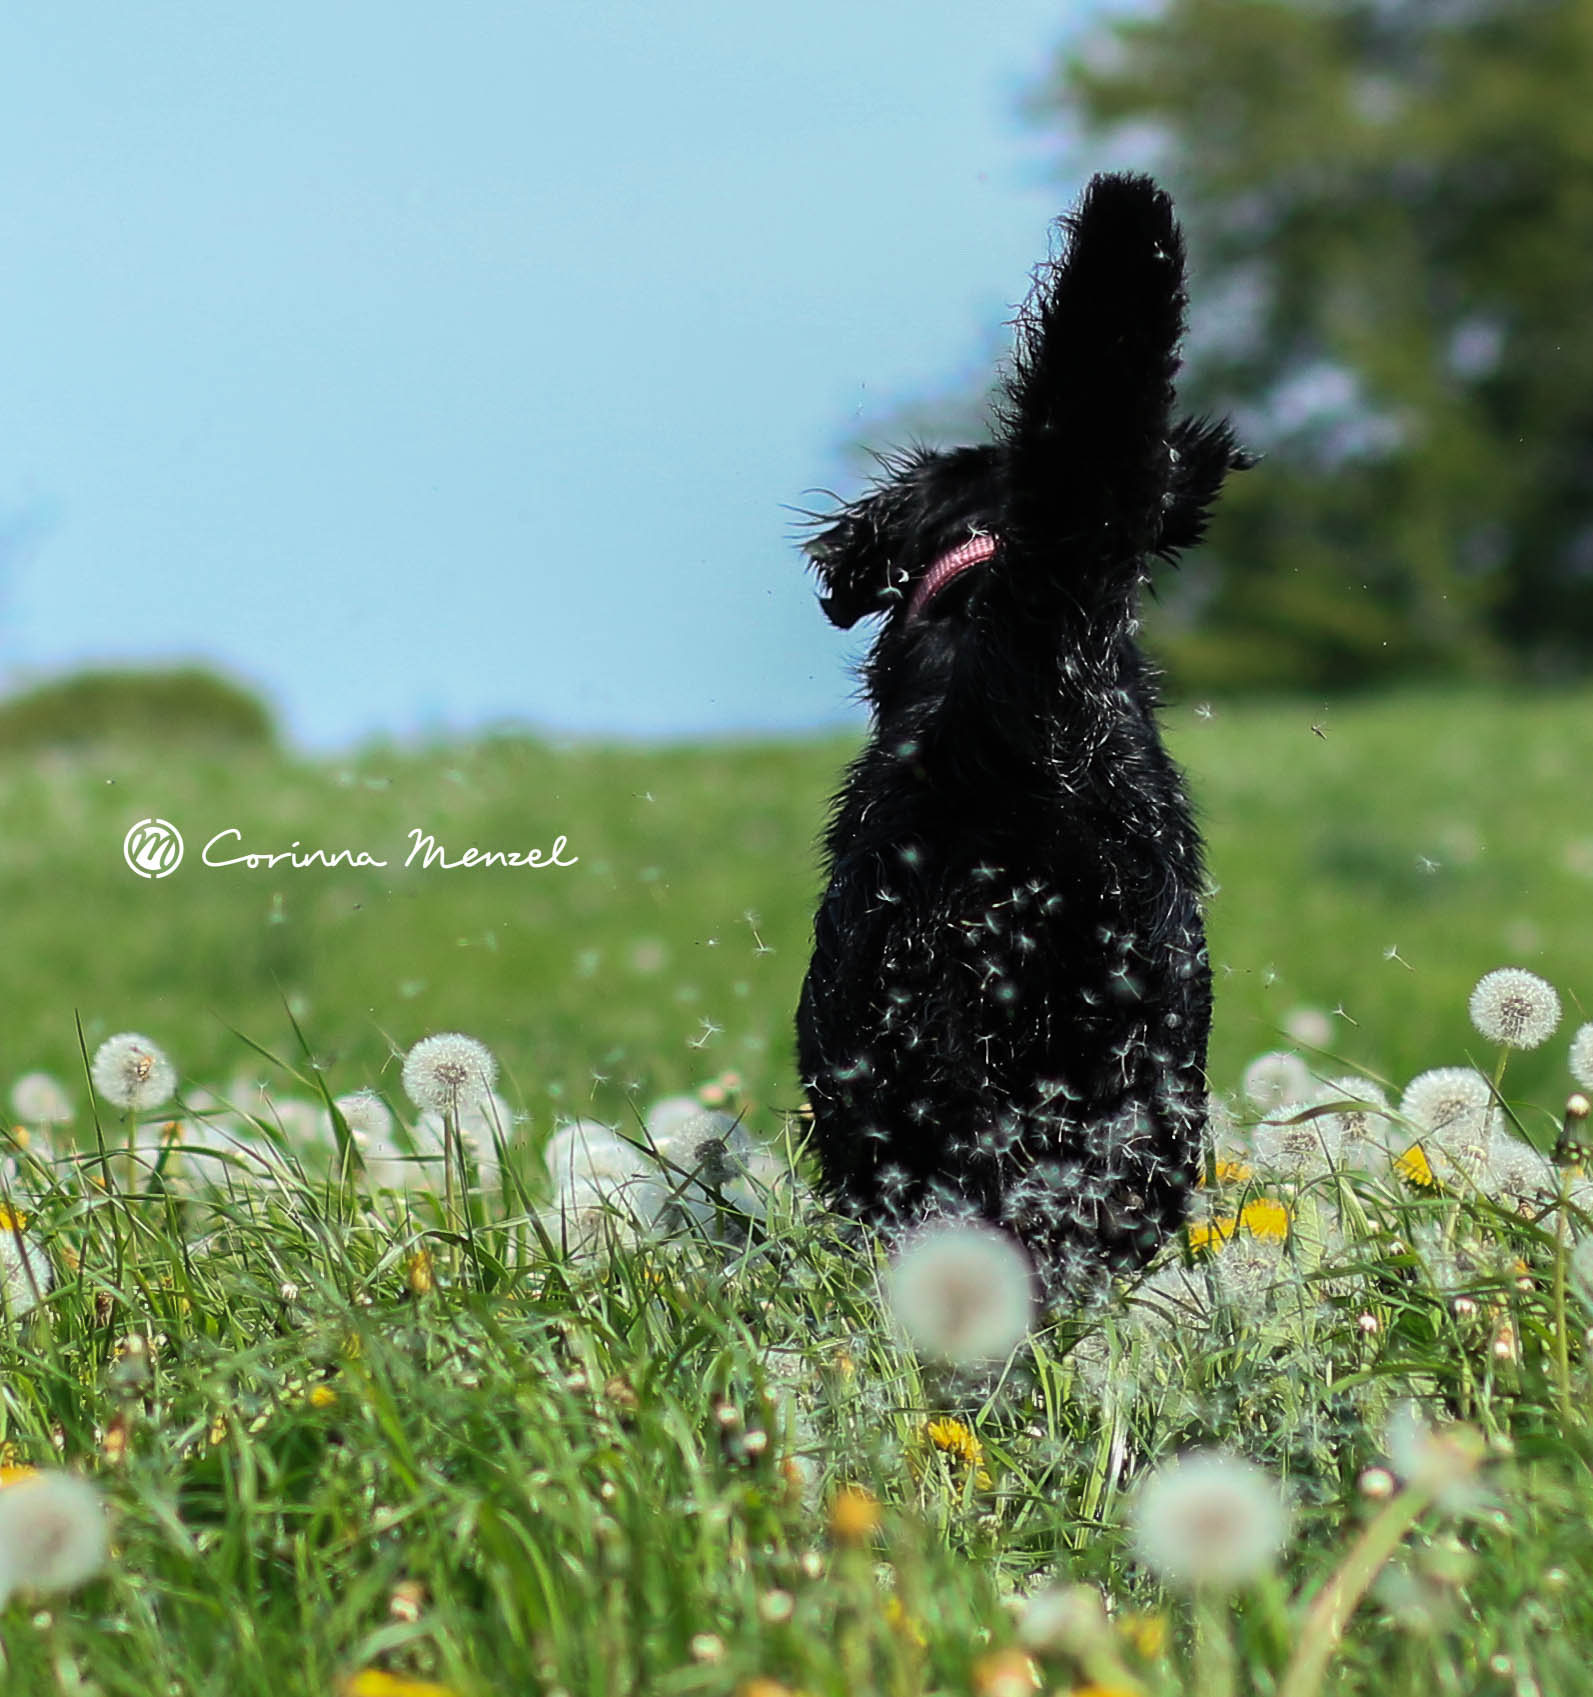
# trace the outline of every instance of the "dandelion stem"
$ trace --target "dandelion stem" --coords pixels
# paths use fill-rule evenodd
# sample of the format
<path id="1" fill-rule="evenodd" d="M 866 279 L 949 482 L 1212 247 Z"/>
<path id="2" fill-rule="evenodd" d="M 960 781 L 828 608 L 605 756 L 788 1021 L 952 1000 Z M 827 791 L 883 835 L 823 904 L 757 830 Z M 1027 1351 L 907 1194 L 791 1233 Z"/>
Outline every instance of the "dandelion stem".
<path id="1" fill-rule="evenodd" d="M 1556 1241 L 1553 1282 L 1554 1348 L 1556 1391 L 1562 1425 L 1569 1429 L 1572 1418 L 1567 1303 L 1568 1215 L 1570 1184 L 1570 1168 L 1562 1167 L 1558 1174 L 1559 1205 L 1556 1211 Z"/>
<path id="2" fill-rule="evenodd" d="M 1236 1670 L 1227 1599 L 1208 1590 L 1202 1593 L 1197 1603 L 1195 1623 L 1196 1630 L 1194 1691 L 1197 1697 L 1231 1697 L 1235 1690 Z"/>
<path id="3" fill-rule="evenodd" d="M 1414 1481 L 1391 1499 L 1367 1526 L 1342 1563 L 1319 1592 L 1308 1613 L 1294 1654 L 1278 1689 L 1278 1697 L 1315 1697 L 1345 1626 L 1379 1572 L 1401 1544 L 1408 1530 L 1437 1497 L 1438 1482 Z"/>

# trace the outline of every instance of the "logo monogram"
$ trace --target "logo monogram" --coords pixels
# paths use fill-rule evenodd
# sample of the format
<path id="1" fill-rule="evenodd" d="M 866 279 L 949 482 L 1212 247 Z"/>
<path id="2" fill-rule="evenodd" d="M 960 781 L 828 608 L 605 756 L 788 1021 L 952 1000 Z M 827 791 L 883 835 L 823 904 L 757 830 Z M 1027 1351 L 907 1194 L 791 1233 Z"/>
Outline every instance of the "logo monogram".
<path id="1" fill-rule="evenodd" d="M 123 853 L 125 862 L 136 875 L 148 879 L 159 879 L 170 875 L 181 863 L 184 851 L 183 839 L 176 826 L 161 818 L 145 818 L 132 826 L 124 836 Z"/>

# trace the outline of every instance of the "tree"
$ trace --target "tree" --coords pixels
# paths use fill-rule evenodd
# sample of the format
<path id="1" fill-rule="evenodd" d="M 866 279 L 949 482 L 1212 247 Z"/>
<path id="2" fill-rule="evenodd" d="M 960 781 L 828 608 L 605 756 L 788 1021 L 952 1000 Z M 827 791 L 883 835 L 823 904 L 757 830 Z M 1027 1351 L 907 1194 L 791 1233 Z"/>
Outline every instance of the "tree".
<path id="1" fill-rule="evenodd" d="M 1332 688 L 1402 672 L 1567 674 L 1593 663 L 1593 0 L 1169 0 L 1157 14 L 1116 18 L 1063 54 L 1033 110 L 1042 125 L 1086 137 L 1093 161 L 1109 165 L 1132 138 L 1177 199 L 1194 263 L 1185 401 L 1232 414 L 1263 466 L 1230 482 L 1208 547 L 1192 558 L 1154 616 L 1175 674 L 1190 688 L 1262 682 Z"/>

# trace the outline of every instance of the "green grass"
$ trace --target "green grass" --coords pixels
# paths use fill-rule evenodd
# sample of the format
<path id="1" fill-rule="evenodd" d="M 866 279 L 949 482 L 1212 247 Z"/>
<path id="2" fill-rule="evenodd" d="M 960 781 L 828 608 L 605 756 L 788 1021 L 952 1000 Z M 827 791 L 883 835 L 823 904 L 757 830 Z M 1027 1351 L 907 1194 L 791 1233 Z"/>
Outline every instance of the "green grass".
<path id="1" fill-rule="evenodd" d="M 1276 1691 L 1313 1598 L 1378 1509 L 1356 1482 L 1381 1456 L 1387 1410 L 1404 1395 L 1466 1421 L 1490 1443 L 1482 1493 L 1459 1512 L 1425 1509 L 1350 1629 L 1325 1690 L 1424 1696 L 1584 1691 L 1593 1624 L 1587 1309 L 1573 1289 L 1562 1327 L 1554 1223 L 1391 1183 L 1292 1198 L 1291 1272 L 1263 1313 L 1217 1306 L 1208 1325 L 1166 1338 L 1114 1319 L 1103 1333 L 1104 1381 L 1070 1361 L 1081 1317 L 1055 1316 L 998 1375 L 961 1379 L 914 1357 L 879 1316 L 870 1270 L 810 1211 L 775 1217 L 739 1251 L 689 1241 L 582 1265 L 547 1252 L 513 1189 L 461 1239 L 435 1213 L 325 1180 L 205 1202 L 97 1189 L 89 1170 L 45 1189 L 29 1219 L 61 1276 L 47 1305 L 0 1341 L 0 1438 L 11 1460 L 95 1473 L 118 1516 L 110 1570 L 71 1599 L 14 1600 L 0 1615 L 5 1693 L 318 1695 L 366 1665 L 445 1682 L 458 1693 L 736 1692 L 758 1677 L 812 1693 L 993 1691 L 1019 1593 L 1061 1578 L 1100 1586 L 1115 1607 L 1166 1616 L 1167 1649 L 1147 1660 L 1114 1633 L 1096 1650 L 1152 1694 L 1224 1689 L 1210 1646 L 1132 1557 L 1123 1517 L 1144 1471 L 1190 1444 L 1231 1446 L 1288 1480 L 1297 1516 L 1284 1571 L 1226 1613 L 1243 1690 Z M 621 1121 L 653 1095 L 738 1071 L 754 1131 L 772 1136 L 797 1098 L 787 1039 L 817 880 L 812 841 L 846 744 L 566 751 L 510 740 L 333 762 L 84 755 L 0 770 L 0 911 L 6 914 L 0 1072 L 48 1066 L 84 1099 L 77 1038 L 142 1029 L 172 1053 L 188 1086 L 223 1086 L 242 1067 L 288 1097 L 397 1084 L 393 1054 L 432 1029 L 466 1029 L 498 1053 L 528 1141 L 577 1110 Z M 1486 1054 L 1464 1017 L 1470 983 L 1504 961 L 1544 971 L 1572 1004 L 1589 989 L 1586 915 L 1593 895 L 1593 699 L 1415 695 L 1315 711 L 1307 704 L 1228 706 L 1172 723 L 1209 836 L 1219 1005 L 1212 1076 L 1225 1089 L 1297 1005 L 1342 1009 L 1332 1048 L 1388 1079 Z M 236 824 L 251 847 L 350 846 L 398 858 L 415 823 L 460 847 L 546 847 L 562 832 L 580 863 L 569 871 L 203 871 L 204 837 Z M 1568 1024 L 1545 1052 L 1512 1060 L 1504 1088 L 1530 1137 L 1549 1143 L 1565 1091 Z M 172 879 L 144 885 L 121 864 L 121 833 L 146 813 L 180 824 L 190 859 Z M 862 1545 L 832 1536 L 824 1505 L 844 1481 L 881 1499 L 881 1528 Z M 957 1414 L 982 1443 L 989 1488 L 924 1440 L 930 1413 Z M 1084 1685 L 1082 1665 L 1060 1654 L 1040 1666 L 1047 1691 Z"/>

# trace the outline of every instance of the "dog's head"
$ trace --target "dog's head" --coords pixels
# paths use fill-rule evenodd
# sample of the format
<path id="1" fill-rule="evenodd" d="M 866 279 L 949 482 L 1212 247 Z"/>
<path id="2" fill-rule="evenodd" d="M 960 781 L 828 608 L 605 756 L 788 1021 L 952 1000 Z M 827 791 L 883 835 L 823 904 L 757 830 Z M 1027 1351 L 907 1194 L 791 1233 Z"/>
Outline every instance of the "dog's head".
<path id="1" fill-rule="evenodd" d="M 1019 321 L 1017 350 L 999 411 L 997 439 L 986 446 L 941 451 L 922 449 L 881 462 L 885 473 L 869 490 L 817 526 L 806 547 L 822 585 L 821 605 L 833 624 L 848 629 L 869 614 L 885 615 L 880 642 L 893 648 L 935 630 L 942 636 L 976 616 L 993 573 L 1021 580 L 1024 601 L 1037 609 L 1048 592 L 1077 605 L 1095 600 L 1103 582 L 1132 594 L 1149 556 L 1171 558 L 1200 539 L 1227 472 L 1250 464 L 1225 423 L 1173 418 L 1173 387 L 1185 303 L 1182 241 L 1167 196 L 1145 177 L 1097 177 L 1074 215 L 1063 221 L 1064 252 L 1038 276 L 1034 296 Z"/>

